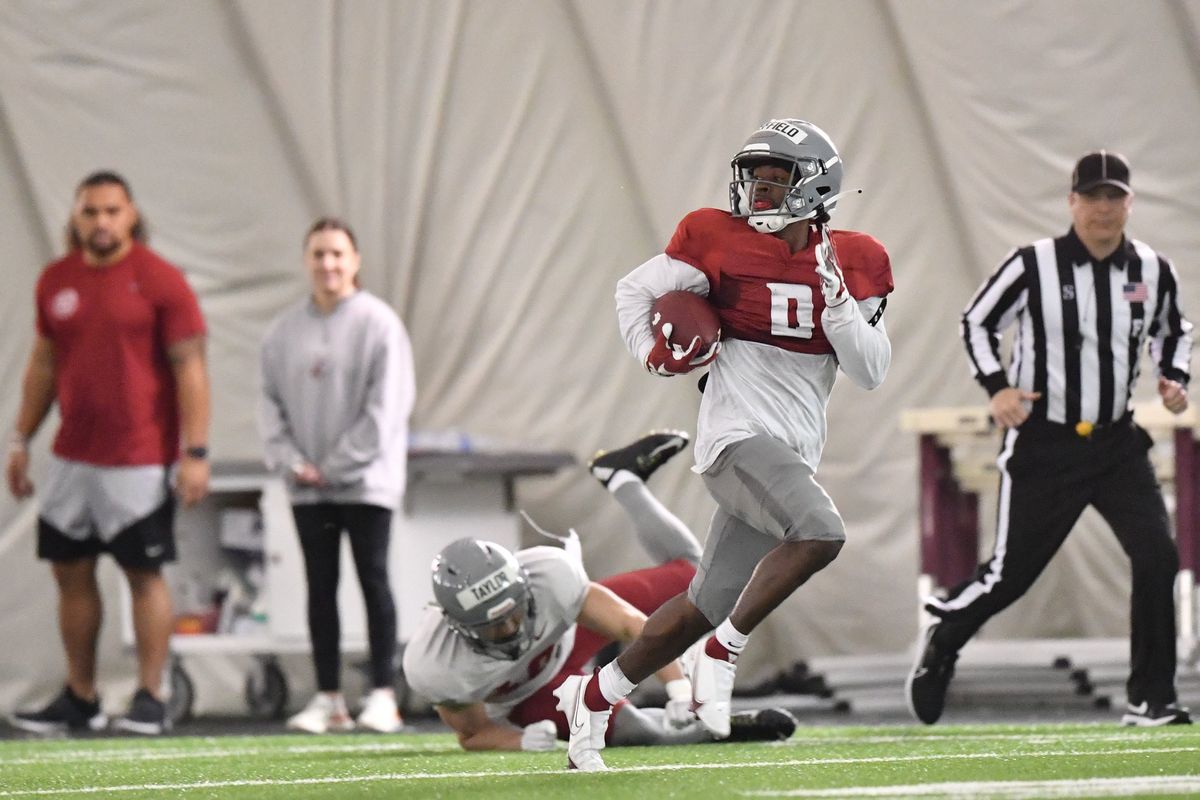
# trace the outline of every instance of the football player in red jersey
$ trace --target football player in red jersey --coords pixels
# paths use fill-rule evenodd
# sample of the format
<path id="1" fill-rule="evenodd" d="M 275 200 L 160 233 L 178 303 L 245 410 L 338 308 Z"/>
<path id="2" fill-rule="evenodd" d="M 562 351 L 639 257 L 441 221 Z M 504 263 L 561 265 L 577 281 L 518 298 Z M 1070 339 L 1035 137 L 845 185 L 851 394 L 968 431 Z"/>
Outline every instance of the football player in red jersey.
<path id="1" fill-rule="evenodd" d="M 671 599 L 649 617 L 641 634 L 617 660 L 592 675 L 567 680 L 556 694 L 571 725 L 570 767 L 603 770 L 601 754 L 610 708 L 650 674 L 714 628 L 692 663 L 693 710 L 714 736 L 727 735 L 736 660 L 753 629 L 791 593 L 835 559 L 845 539 L 844 524 L 834 504 L 814 478 L 826 436 L 825 408 L 839 366 L 859 386 L 872 390 L 883 381 L 892 353 L 882 320 L 886 297 L 893 288 L 889 258 L 881 244 L 866 234 L 827 228 L 840 193 L 844 165 L 829 135 L 808 121 L 770 120 L 756 131 L 732 160 L 731 210 L 701 209 L 684 216 L 665 251 L 645 262 L 618 283 L 616 298 L 619 323 L 630 351 L 654 374 L 683 373 L 708 362 L 708 351 L 679 359 L 650 327 L 647 314 L 656 297 L 681 288 L 705 295 L 718 311 L 724 341 L 705 378 L 697 432 L 695 469 L 718 504 L 702 559 L 688 591 Z"/>

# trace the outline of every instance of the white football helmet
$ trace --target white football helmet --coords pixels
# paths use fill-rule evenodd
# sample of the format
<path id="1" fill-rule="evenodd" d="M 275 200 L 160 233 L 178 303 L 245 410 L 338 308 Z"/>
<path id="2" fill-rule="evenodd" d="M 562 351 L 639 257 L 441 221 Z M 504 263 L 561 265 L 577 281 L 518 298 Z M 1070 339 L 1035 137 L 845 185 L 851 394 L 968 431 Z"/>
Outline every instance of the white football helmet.
<path id="1" fill-rule="evenodd" d="M 774 233 L 797 221 L 827 216 L 834 208 L 841 189 L 843 166 L 837 149 L 827 134 L 812 123 L 795 119 L 779 119 L 766 122 L 749 138 L 731 162 L 733 177 L 730 187 L 730 205 L 733 216 L 747 219 L 748 224 L 760 232 Z M 756 184 L 761 184 L 784 187 L 787 191 L 779 207 L 772 209 L 754 210 L 753 205 Z M 787 184 L 756 180 L 752 175 L 753 169 L 765 163 L 775 165 L 790 170 L 791 176 Z"/>

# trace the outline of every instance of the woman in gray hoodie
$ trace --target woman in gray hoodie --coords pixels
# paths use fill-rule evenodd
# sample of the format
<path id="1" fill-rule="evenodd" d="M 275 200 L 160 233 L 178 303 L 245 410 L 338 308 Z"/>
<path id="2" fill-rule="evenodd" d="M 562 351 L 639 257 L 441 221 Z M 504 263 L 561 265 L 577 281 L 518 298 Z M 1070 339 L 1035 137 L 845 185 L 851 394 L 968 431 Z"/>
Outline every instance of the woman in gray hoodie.
<path id="1" fill-rule="evenodd" d="M 411 347 L 403 323 L 389 305 L 357 285 L 361 259 L 354 234 L 346 223 L 335 218 L 321 218 L 312 225 L 305 238 L 304 261 L 312 286 L 311 294 L 273 320 L 261 347 L 262 394 L 259 421 L 268 467 L 287 475 L 293 512 L 306 566 L 309 629 L 319 690 L 307 707 L 289 719 L 288 728 L 315 733 L 355 728 L 340 690 L 340 637 L 337 595 L 341 534 L 348 535 L 366 606 L 373 687 L 356 722 L 362 727 L 390 733 L 403 726 L 393 692 L 396 616 L 387 567 L 392 514 L 405 489 L 408 423 L 415 393 Z"/>

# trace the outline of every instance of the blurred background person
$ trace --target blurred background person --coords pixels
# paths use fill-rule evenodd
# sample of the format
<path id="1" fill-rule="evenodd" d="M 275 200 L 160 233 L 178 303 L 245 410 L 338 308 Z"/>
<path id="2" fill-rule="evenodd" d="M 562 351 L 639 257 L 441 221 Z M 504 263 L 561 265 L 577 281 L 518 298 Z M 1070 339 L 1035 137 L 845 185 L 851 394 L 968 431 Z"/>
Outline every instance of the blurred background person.
<path id="1" fill-rule="evenodd" d="M 308 620 L 318 692 L 304 709 L 287 720 L 290 729 L 316 733 L 354 728 L 340 685 L 340 629 L 337 596 L 341 534 L 347 533 L 366 607 L 372 686 L 356 722 L 362 727 L 388 733 L 402 728 L 394 693 L 397 616 L 387 570 L 392 514 L 402 498 L 406 477 L 408 420 L 415 397 L 412 353 L 406 329 L 390 305 L 357 286 L 361 260 L 354 234 L 345 221 L 321 217 L 310 228 L 304 242 L 304 262 L 312 287 L 310 295 L 274 319 L 261 347 L 262 394 L 259 421 L 268 467 L 286 474 L 307 575 Z"/>
<path id="2" fill-rule="evenodd" d="M 18 729 L 44 734 L 103 729 L 107 724 L 95 683 L 97 642 L 102 618 L 102 600 L 95 573 L 98 555 L 107 551 L 117 560 L 130 585 L 140 684 L 126 715 L 113 722 L 118 730 L 157 735 L 170 726 L 160 690 L 173 622 L 171 598 L 160 567 L 175 558 L 174 503 L 170 482 L 173 463 L 175 492 L 186 506 L 201 500 L 208 488 L 209 389 L 204 347 L 206 328 L 198 303 L 182 272 L 146 247 L 146 228 L 125 179 L 113 172 L 99 171 L 80 182 L 67 231 L 68 254 L 44 268 L 36 287 L 36 336 L 23 379 L 21 400 L 8 451 L 6 474 L 9 489 L 17 499 L 32 496 L 28 443 L 57 400 L 61 419 L 42 494 L 37 537 L 38 557 L 50 562 L 59 593 L 59 624 L 67 661 L 67 683 L 57 698 L 41 710 L 18 713 L 11 720 Z"/>

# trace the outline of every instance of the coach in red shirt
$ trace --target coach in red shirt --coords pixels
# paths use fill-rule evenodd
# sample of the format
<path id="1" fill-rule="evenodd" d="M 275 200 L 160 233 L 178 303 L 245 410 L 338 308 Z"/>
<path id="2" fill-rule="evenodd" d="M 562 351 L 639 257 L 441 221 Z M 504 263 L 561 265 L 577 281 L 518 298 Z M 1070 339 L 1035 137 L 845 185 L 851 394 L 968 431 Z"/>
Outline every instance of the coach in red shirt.
<path id="1" fill-rule="evenodd" d="M 38 734 L 101 729 L 107 725 L 95 687 L 95 651 L 101 619 L 101 598 L 95 576 L 97 557 L 105 551 L 116 559 L 130 583 L 141 685 L 116 728 L 143 734 L 163 733 L 168 723 L 160 692 L 172 623 L 171 599 L 160 566 L 174 559 L 173 515 L 175 494 L 187 506 L 206 495 L 209 478 L 206 440 L 209 421 L 209 389 L 204 353 L 205 327 L 196 298 L 181 272 L 145 246 L 145 228 L 126 181 L 114 172 L 95 172 L 80 183 L 67 232 L 69 253 L 45 268 L 36 286 L 37 333 L 23 381 L 21 404 L 9 448 L 6 475 L 10 490 L 18 499 L 32 495 L 27 444 L 57 400 L 61 419 L 42 496 L 38 534 L 38 556 L 50 562 L 59 590 L 59 621 L 68 664 L 67 683 L 60 695 L 42 710 L 14 714 L 13 725 Z"/>

